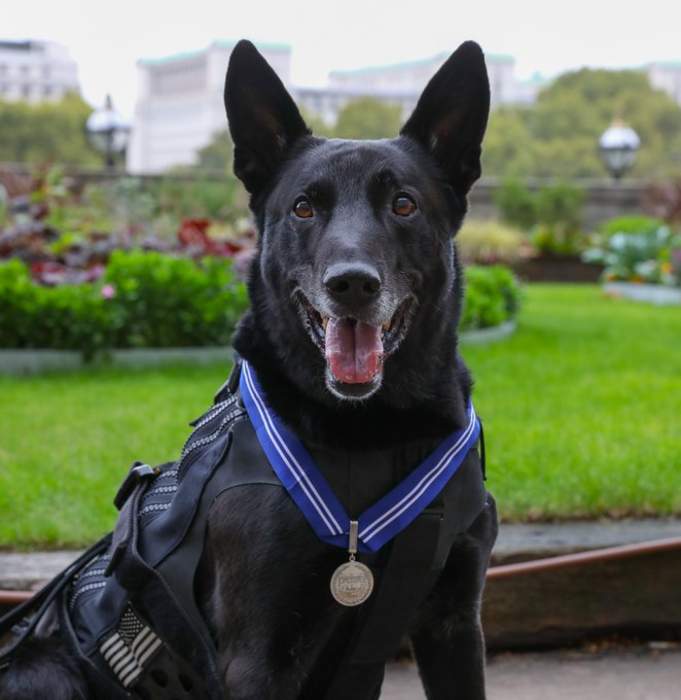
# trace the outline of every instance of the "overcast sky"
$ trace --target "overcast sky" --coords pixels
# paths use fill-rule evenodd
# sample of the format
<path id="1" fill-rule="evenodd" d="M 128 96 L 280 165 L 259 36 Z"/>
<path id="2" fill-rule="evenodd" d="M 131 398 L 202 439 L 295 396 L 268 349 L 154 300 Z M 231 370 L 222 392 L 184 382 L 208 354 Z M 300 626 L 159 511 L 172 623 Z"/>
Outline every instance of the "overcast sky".
<path id="1" fill-rule="evenodd" d="M 249 38 L 255 41 L 283 42 L 292 45 L 292 77 L 295 84 L 324 85 L 328 71 L 421 58 L 455 48 L 462 40 L 476 39 L 487 52 L 512 54 L 516 59 L 519 77 L 528 77 L 536 71 L 548 76 L 579 66 L 633 67 L 655 60 L 681 60 L 681 4 L 676 0 L 647 0 L 630 4 L 624 0 L 493 1 L 419 0 L 409 3 L 385 0 L 347 0 L 340 2 L 285 0 L 239 0 L 235 3 L 216 0 L 192 0 L 185 2 L 146 0 L 3 0 L 0 23 L 0 39 L 51 39 L 66 45 L 78 63 L 84 96 L 90 103 L 99 103 L 109 91 L 120 109 L 130 116 L 136 96 L 135 60 L 202 48 L 215 39 Z"/>

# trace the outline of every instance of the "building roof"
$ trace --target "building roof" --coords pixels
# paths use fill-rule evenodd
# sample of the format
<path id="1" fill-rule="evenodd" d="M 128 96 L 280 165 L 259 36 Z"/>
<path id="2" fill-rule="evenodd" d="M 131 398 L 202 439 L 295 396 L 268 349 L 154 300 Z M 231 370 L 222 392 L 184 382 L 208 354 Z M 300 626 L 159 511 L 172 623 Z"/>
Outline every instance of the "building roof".
<path id="1" fill-rule="evenodd" d="M 0 40 L 0 50 L 27 51 L 44 48 L 43 42 L 38 42 L 31 40 Z"/>
<path id="2" fill-rule="evenodd" d="M 405 91 L 395 90 L 386 91 L 382 90 L 378 91 L 371 88 L 353 88 L 339 87 L 297 86 L 292 89 L 296 96 L 301 97 L 329 97 L 346 99 L 350 99 L 366 97 L 372 97 L 379 98 L 383 100 L 394 100 L 398 102 L 405 100 L 415 100 L 421 92 L 421 89 Z"/>
<path id="3" fill-rule="evenodd" d="M 437 62 L 443 62 L 450 56 L 450 52 L 444 51 L 430 57 L 408 61 L 382 65 L 370 66 L 355 69 L 343 70 L 335 70 L 331 72 L 331 76 L 347 76 L 364 75 L 379 72 L 397 70 L 428 65 Z M 496 63 L 513 63 L 515 60 L 513 56 L 507 54 L 485 53 L 485 60 Z"/>
<path id="4" fill-rule="evenodd" d="M 222 49 L 231 49 L 238 43 L 237 40 L 216 40 L 206 47 L 201 49 L 181 52 L 162 57 L 154 58 L 144 58 L 137 60 L 140 65 L 157 65 L 171 63 L 194 58 L 201 56 L 214 47 Z M 254 42 L 259 50 L 274 52 L 289 52 L 291 49 L 290 45 L 284 43 L 268 42 Z"/>
<path id="5" fill-rule="evenodd" d="M 657 67 L 681 70 L 681 60 L 663 60 L 661 61 L 654 61 L 647 65 L 648 68 Z"/>

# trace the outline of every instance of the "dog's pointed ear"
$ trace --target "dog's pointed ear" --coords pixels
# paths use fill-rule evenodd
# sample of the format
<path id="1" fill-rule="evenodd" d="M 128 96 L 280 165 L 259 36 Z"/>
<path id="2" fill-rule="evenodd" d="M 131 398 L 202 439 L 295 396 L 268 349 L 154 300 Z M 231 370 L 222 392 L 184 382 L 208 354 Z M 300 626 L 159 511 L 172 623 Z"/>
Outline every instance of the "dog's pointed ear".
<path id="1" fill-rule="evenodd" d="M 477 43 L 469 41 L 462 44 L 449 58 L 432 78 L 421 95 L 414 111 L 399 133 L 417 141 L 432 154 L 456 193 L 464 196 L 481 174 L 480 158 L 482 142 L 487 123 L 490 103 L 490 90 L 483 52 Z"/>
<path id="2" fill-rule="evenodd" d="M 230 131 L 234 145 L 234 171 L 251 194 L 256 194 L 267 184 L 279 167 L 287 151 L 297 139 L 310 133 L 294 101 L 275 72 L 250 41 L 242 40 L 233 48 L 225 80 L 224 100 Z"/>

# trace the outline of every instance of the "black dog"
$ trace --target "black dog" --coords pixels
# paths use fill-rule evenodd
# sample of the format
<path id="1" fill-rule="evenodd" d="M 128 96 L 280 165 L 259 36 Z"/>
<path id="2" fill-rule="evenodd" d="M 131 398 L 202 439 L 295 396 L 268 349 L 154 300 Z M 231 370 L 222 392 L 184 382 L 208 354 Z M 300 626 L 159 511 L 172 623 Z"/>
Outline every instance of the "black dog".
<path id="1" fill-rule="evenodd" d="M 462 298 L 462 274 L 452 240 L 466 212 L 466 194 L 480 174 L 480 152 L 489 109 L 489 86 L 482 52 L 474 42 L 461 45 L 429 83 L 398 139 L 362 142 L 312 137 L 285 87 L 250 42 L 242 42 L 232 52 L 224 97 L 235 148 L 235 172 L 248 189 L 261 238 L 248 280 L 252 306 L 238 328 L 234 347 L 256 372 L 271 407 L 302 440 L 349 513 L 359 513 L 380 498 L 446 436 L 465 425 L 472 380 L 457 351 L 457 328 Z M 370 652 L 358 660 L 355 647 L 368 645 L 361 632 L 362 608 L 344 608 L 329 597 L 328 580 L 347 554 L 319 540 L 284 489 L 250 485 L 222 493 L 211 509 L 195 593 L 214 640 L 225 696 L 231 700 L 374 699 L 379 697 L 385 659 L 382 635 L 409 635 L 428 699 L 484 699 L 484 646 L 480 623 L 480 598 L 497 526 L 493 499 L 476 509 L 466 531 L 452 534 L 445 552 L 437 554 L 421 600 L 410 594 L 422 584 L 409 577 L 409 561 L 422 555 L 426 545 L 413 541 L 403 568 L 408 590 L 399 590 L 399 573 L 381 552 L 366 559 L 406 608 L 389 610 L 368 633 Z M 1 698 L 6 699 L 98 697 L 59 650 L 39 639 L 21 653 L 0 681 Z M 457 496 L 460 510 L 466 510 L 466 490 Z"/>

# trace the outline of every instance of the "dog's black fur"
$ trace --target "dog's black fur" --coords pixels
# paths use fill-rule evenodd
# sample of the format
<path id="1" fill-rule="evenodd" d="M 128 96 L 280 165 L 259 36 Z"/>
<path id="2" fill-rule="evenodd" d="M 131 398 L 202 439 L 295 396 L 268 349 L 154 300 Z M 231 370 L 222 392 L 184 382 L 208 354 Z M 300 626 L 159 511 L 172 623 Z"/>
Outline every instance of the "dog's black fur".
<path id="1" fill-rule="evenodd" d="M 420 441 L 436 443 L 463 423 L 472 380 L 457 352 L 456 329 L 462 300 L 462 273 L 452 239 L 466 212 L 466 194 L 480 173 L 480 153 L 489 107 L 489 89 L 482 51 L 472 42 L 461 45 L 430 82 L 398 138 L 378 141 L 325 140 L 312 136 L 278 77 L 249 42 L 241 42 L 233 51 L 226 80 L 225 101 L 235 148 L 235 171 L 248 189 L 261 237 L 248 281 L 252 305 L 238 328 L 234 347 L 254 366 L 271 405 L 313 450 L 347 455 L 370 450 L 386 453 Z M 346 645 L 356 611 L 336 605 L 329 597 L 328 580 L 340 557 L 317 539 L 284 491 L 251 486 L 223 494 L 212 511 L 197 594 L 214 633 L 229 700 L 288 700 L 322 698 Z M 465 535 L 458 537 L 439 581 L 408 630 L 429 700 L 484 698 L 484 649 L 479 616 L 480 596 L 497 524 L 492 500 Z M 381 372 L 369 383 L 342 385 L 328 370 L 319 334 L 324 317 L 351 317 L 375 326 L 393 322 L 395 337 L 386 337 L 387 358 Z M 46 697 L 61 698 L 89 697 L 60 651 L 42 649 L 15 663 L 3 680 L 2 698 Z M 369 477 L 358 474 L 352 487 L 366 505 L 383 495 Z M 379 697 L 382 668 L 367 670 L 366 699 Z M 396 198 L 406 196 L 411 204 L 397 212 Z M 302 200 L 304 217 L 295 214 Z M 31 682 L 33 694 L 21 693 Z"/>

